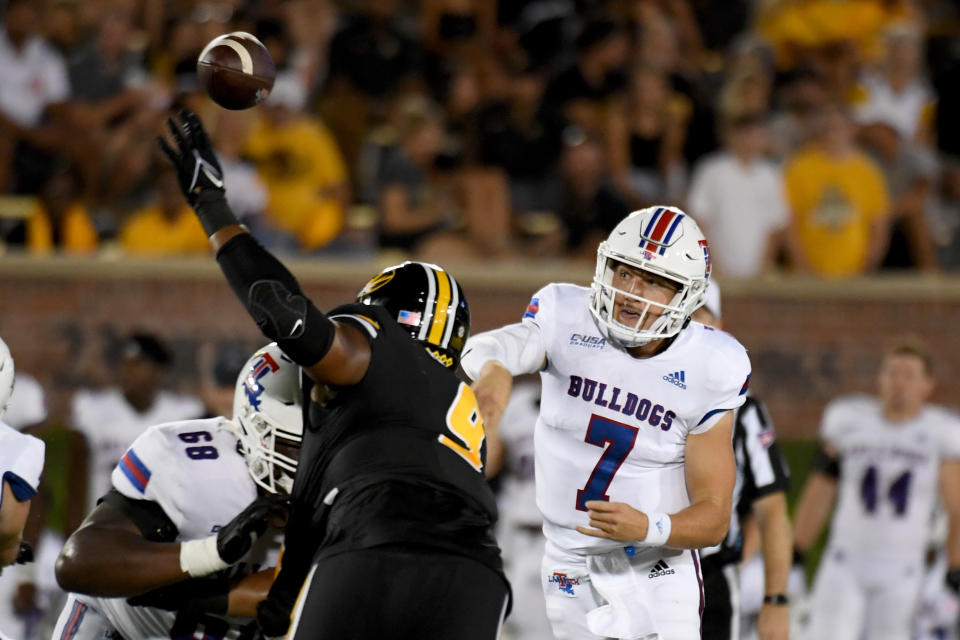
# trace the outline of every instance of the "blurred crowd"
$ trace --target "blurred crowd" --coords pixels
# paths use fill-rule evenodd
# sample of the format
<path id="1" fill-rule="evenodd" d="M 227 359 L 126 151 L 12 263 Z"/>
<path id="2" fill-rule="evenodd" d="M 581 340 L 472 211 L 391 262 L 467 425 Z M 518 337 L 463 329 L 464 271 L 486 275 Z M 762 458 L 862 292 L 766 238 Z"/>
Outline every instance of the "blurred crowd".
<path id="1" fill-rule="evenodd" d="M 681 205 L 702 224 L 717 274 L 748 278 L 776 268 L 829 277 L 855 276 L 881 269 L 960 270 L 960 127 L 952 116 L 960 102 L 960 6 L 949 0 L 317 0 L 199 2 L 187 0 L 4 0 L 0 29 L 0 238 L 8 248 L 47 252 L 165 255 L 207 251 L 206 240 L 155 145 L 166 115 L 183 105 L 201 114 L 221 155 L 229 201 L 240 218 L 273 250 L 351 258 L 387 251 L 434 260 L 528 256 L 593 260 L 596 243 L 630 210 L 658 203 Z M 225 111 L 208 100 L 194 73 L 198 53 L 213 37 L 236 29 L 253 33 L 268 47 L 279 72 L 266 104 L 246 111 Z"/>

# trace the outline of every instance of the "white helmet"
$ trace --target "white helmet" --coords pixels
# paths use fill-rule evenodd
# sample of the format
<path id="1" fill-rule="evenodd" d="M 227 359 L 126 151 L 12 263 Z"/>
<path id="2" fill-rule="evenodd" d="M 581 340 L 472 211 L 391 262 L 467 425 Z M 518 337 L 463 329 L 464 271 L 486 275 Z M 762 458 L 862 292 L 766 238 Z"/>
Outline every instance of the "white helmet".
<path id="1" fill-rule="evenodd" d="M 640 346 L 652 340 L 673 337 L 684 327 L 690 313 L 700 305 L 710 277 L 711 265 L 707 241 L 695 221 L 677 207 L 654 206 L 631 213 L 616 226 L 607 239 L 599 245 L 596 270 L 591 291 L 590 307 L 601 331 L 607 337 L 626 347 Z M 613 277 L 616 263 L 621 263 L 670 279 L 678 284 L 678 291 L 670 303 L 664 304 L 617 289 L 613 285 Z M 636 325 L 630 327 L 614 319 L 613 307 L 616 293 L 645 304 Z M 651 306 L 661 307 L 662 312 L 649 328 L 641 329 Z"/>
<path id="2" fill-rule="evenodd" d="M 6 410 L 13 391 L 15 371 L 14 368 L 14 361 L 9 349 L 4 341 L 0 338 L 0 419 Z"/>
<path id="3" fill-rule="evenodd" d="M 277 450 L 278 443 L 299 449 L 303 431 L 302 402 L 299 367 L 283 353 L 274 342 L 257 351 L 246 363 L 241 371 L 236 384 L 233 411 L 233 422 L 239 438 L 239 449 L 246 460 L 249 472 L 256 483 L 271 493 L 290 493 L 298 460 Z"/>

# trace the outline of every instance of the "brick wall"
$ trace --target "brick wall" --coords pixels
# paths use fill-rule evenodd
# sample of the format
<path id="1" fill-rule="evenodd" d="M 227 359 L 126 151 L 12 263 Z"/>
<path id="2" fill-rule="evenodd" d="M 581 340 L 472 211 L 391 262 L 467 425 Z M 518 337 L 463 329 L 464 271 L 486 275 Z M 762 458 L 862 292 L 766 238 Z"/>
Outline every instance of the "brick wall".
<path id="1" fill-rule="evenodd" d="M 53 412 L 61 414 L 71 391 L 80 386 L 108 384 L 116 370 L 110 366 L 123 334 L 137 328 L 159 333 L 171 342 L 176 355 L 171 384 L 187 391 L 195 388 L 204 345 L 240 342 L 253 348 L 262 343 L 258 332 L 223 280 L 212 259 L 172 263 L 88 261 L 63 259 L 33 260 L 8 255 L 0 259 L 0 334 L 13 350 L 18 368 L 35 374 L 49 392 Z M 815 434 L 822 406 L 833 396 L 852 391 L 870 391 L 883 346 L 906 329 L 923 335 L 936 350 L 938 381 L 936 401 L 960 406 L 960 280 L 896 278 L 839 283 L 789 279 L 723 283 L 725 326 L 748 347 L 754 367 L 753 387 L 768 403 L 781 436 L 801 437 Z M 468 292 L 475 332 L 517 320 L 533 291 L 550 280 L 585 282 L 593 267 L 564 264 L 451 265 Z M 366 279 L 382 267 L 383 263 L 294 263 L 293 269 L 322 310 L 351 299 Z"/>

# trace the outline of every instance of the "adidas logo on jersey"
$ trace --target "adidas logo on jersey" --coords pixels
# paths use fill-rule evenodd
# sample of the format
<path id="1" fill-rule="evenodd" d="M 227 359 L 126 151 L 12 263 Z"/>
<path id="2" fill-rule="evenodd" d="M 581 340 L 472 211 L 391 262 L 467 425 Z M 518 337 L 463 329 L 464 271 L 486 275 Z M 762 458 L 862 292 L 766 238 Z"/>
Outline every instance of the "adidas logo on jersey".
<path id="1" fill-rule="evenodd" d="M 682 389 L 686 389 L 685 378 L 685 371 L 682 370 L 663 376 L 663 380 L 669 382 Z"/>
<path id="2" fill-rule="evenodd" d="M 649 579 L 671 575 L 676 572 L 672 569 L 661 559 L 656 564 L 648 575 Z"/>

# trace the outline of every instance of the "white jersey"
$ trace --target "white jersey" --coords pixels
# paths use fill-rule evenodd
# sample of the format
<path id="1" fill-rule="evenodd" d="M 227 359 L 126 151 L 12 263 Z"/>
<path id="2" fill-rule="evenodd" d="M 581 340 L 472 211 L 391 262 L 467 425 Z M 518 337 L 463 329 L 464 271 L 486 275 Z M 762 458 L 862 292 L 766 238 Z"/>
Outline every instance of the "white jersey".
<path id="1" fill-rule="evenodd" d="M 21 501 L 29 500 L 37 493 L 44 464 L 45 450 L 45 443 L 38 438 L 22 433 L 0 421 L 0 481 L 9 484 L 15 497 Z M 2 507 L 2 492 L 0 492 L 0 507 Z"/>
<path id="2" fill-rule="evenodd" d="M 163 391 L 158 392 L 151 407 L 143 413 L 139 413 L 129 404 L 120 390 L 115 388 L 100 390 L 82 390 L 74 395 L 71 406 L 71 427 L 85 436 L 88 450 L 88 482 L 86 507 L 88 511 L 96 505 L 96 501 L 110 489 L 110 474 L 124 452 L 136 438 L 152 425 L 169 422 L 199 418 L 205 413 L 202 403 L 196 398 Z"/>
<path id="3" fill-rule="evenodd" d="M 644 512 L 675 513 L 690 505 L 683 468 L 687 435 L 707 432 L 728 412 L 744 403 L 750 374 L 750 364 L 744 348 L 731 335 L 694 322 L 679 333 L 667 349 L 651 358 L 637 359 L 602 338 L 588 307 L 589 288 L 565 284 L 551 284 L 536 293 L 522 321 L 539 331 L 546 354 L 546 366 L 542 373 L 541 407 L 535 433 L 537 504 L 544 517 L 544 534 L 559 547 L 576 552 L 597 552 L 624 545 L 620 542 L 587 536 L 576 531 L 576 526 L 589 526 L 585 503 L 590 500 L 622 501 Z"/>
<path id="4" fill-rule="evenodd" d="M 191 420 L 153 426 L 136 439 L 117 464 L 111 475 L 113 488 L 126 497 L 136 500 L 147 500 L 158 504 L 178 530 L 177 541 L 206 537 L 226 524 L 256 498 L 257 488 L 248 471 L 244 458 L 237 451 L 237 439 L 224 417 L 201 420 Z M 172 612 L 153 608 L 129 606 L 124 598 L 103 598 L 77 594 L 78 601 L 101 612 L 125 640 L 141 640 L 191 636 L 195 628 L 186 629 L 194 622 Z M 238 631 L 234 628 L 226 637 L 236 637 Z M 170 635 L 175 623 L 178 628 L 178 635 Z"/>
<path id="5" fill-rule="evenodd" d="M 838 548 L 870 553 L 918 558 L 925 551 L 932 514 L 939 492 L 938 484 L 940 465 L 943 460 L 960 458 L 960 419 L 945 409 L 927 405 L 915 419 L 898 423 L 891 422 L 883 416 L 881 404 L 875 399 L 864 395 L 837 399 L 825 409 L 821 427 L 821 438 L 839 452 L 841 470 L 837 503 L 831 528 L 830 544 Z"/>

